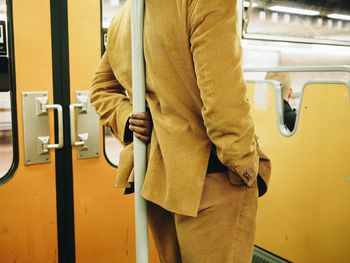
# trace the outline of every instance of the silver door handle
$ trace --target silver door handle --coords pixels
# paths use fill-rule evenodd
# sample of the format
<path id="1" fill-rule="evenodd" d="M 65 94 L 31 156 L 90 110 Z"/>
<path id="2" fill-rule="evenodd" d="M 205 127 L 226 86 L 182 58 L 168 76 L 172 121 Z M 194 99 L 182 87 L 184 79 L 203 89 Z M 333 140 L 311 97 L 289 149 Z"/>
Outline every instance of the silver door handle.
<path id="1" fill-rule="evenodd" d="M 22 92 L 23 114 L 24 151 L 24 155 L 25 165 L 30 165 L 50 162 L 50 156 L 49 149 L 62 149 L 64 144 L 63 131 L 63 113 L 62 106 L 58 104 L 48 104 L 48 92 L 41 91 L 39 92 Z M 49 117 L 48 110 L 56 110 L 57 112 L 58 134 L 51 145 L 49 144 L 50 138 Z M 57 141 L 58 139 L 58 143 L 54 143 Z"/>
<path id="2" fill-rule="evenodd" d="M 76 133 L 75 122 L 75 109 L 77 108 L 81 110 L 82 111 L 84 111 L 85 104 L 83 103 L 71 103 L 69 107 L 70 113 L 70 117 L 71 145 L 74 146 L 83 146 L 87 147 L 87 140 L 88 134 L 86 133 L 77 135 Z M 81 139 L 77 141 L 76 138 L 78 137 Z"/>
<path id="3" fill-rule="evenodd" d="M 69 108 L 70 114 L 70 120 L 71 146 L 77 146 L 77 150 L 76 153 L 77 159 L 94 158 L 98 158 L 100 150 L 99 143 L 100 137 L 99 131 L 100 133 L 99 117 L 94 109 L 91 105 L 89 101 L 89 90 L 81 90 L 75 92 L 75 103 L 70 104 Z"/>
<path id="4" fill-rule="evenodd" d="M 61 149 L 63 146 L 64 145 L 63 140 L 63 113 L 62 106 L 58 104 L 42 104 L 42 108 L 44 112 L 45 111 L 48 109 L 52 109 L 57 110 L 58 122 L 58 143 L 56 144 L 47 144 L 47 149 Z"/>

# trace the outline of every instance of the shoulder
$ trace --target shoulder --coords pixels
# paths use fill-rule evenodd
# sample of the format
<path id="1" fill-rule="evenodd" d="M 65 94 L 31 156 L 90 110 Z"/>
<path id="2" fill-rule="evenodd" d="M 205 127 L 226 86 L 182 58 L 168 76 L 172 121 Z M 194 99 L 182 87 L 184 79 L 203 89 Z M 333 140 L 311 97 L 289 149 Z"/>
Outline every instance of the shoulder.
<path id="1" fill-rule="evenodd" d="M 187 3 L 188 13 L 187 11 L 188 17 L 188 23 L 194 27 L 200 25 L 203 21 L 207 19 L 214 23 L 220 23 L 221 21 L 225 21 L 235 19 L 237 15 L 237 11 L 236 7 L 237 1 L 235 0 L 188 0 Z"/>
<path id="2" fill-rule="evenodd" d="M 115 53 L 116 49 L 121 51 L 126 46 L 130 44 L 131 39 L 131 12 L 130 1 L 127 1 L 121 9 L 115 16 L 112 21 L 109 27 L 107 34 L 107 40 L 106 49 L 109 56 L 111 52 Z"/>

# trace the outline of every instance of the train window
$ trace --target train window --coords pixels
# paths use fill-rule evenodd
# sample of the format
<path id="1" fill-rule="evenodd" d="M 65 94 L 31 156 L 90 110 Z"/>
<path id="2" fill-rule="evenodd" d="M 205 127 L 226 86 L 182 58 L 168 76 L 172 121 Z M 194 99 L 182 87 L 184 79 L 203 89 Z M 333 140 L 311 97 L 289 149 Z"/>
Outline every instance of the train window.
<path id="1" fill-rule="evenodd" d="M 108 162 L 113 166 L 118 166 L 119 160 L 119 155 L 122 150 L 124 146 L 120 140 L 118 139 L 111 133 L 109 128 L 105 127 L 104 128 L 104 144 L 105 156 Z"/>
<path id="2" fill-rule="evenodd" d="M 11 27 L 11 17 L 7 15 L 12 13 L 10 11 L 11 9 L 6 0 L 0 0 L 0 159 L 1 157 L 0 166 L 0 184 L 1 184 L 7 181 L 13 173 L 15 167 L 14 163 L 17 164 L 14 160 L 18 160 L 17 153 L 14 152 L 14 145 L 17 145 L 17 140 L 14 138 L 17 136 L 16 127 L 14 126 L 15 122 L 12 118 L 16 114 L 12 114 L 12 105 L 15 105 L 14 102 L 15 97 L 13 75 L 14 77 L 12 58 L 13 58 L 12 51 L 11 35 L 9 33 L 13 32 L 9 30 Z"/>
<path id="3" fill-rule="evenodd" d="M 101 38 L 102 46 L 102 54 L 105 49 L 107 31 L 112 20 L 114 16 L 117 12 L 123 5 L 127 0 L 102 0 L 102 22 L 101 20 L 102 27 L 102 34 Z M 104 148 L 105 156 L 107 160 L 110 164 L 114 166 L 118 166 L 119 160 L 119 155 L 124 145 L 115 137 L 113 135 L 108 128 L 104 127 Z"/>
<path id="4" fill-rule="evenodd" d="M 292 91 L 292 97 L 290 101 L 292 108 L 299 109 L 302 94 L 302 90 L 305 84 L 310 81 L 320 80 L 329 81 L 350 80 L 350 72 L 340 70 L 336 72 L 337 65 L 350 65 L 350 46 L 337 46 L 293 43 L 284 43 L 273 41 L 242 40 L 243 54 L 243 66 L 246 71 L 244 76 L 248 80 L 265 80 L 267 72 L 271 71 L 275 68 L 286 67 L 300 67 L 305 68 L 317 66 L 323 67 L 322 71 L 316 68 L 312 71 L 303 72 L 303 70 L 294 72 L 290 72 L 290 76 Z M 254 69 L 252 72 L 248 69 Z M 325 70 L 327 67 L 329 71 Z"/>
<path id="5" fill-rule="evenodd" d="M 127 0 L 102 0 L 102 19 L 101 23 L 102 31 L 101 29 L 102 35 L 102 39 L 101 37 L 102 43 L 102 54 L 105 50 L 105 47 L 107 39 L 107 31 L 112 20 L 115 15 L 118 11 L 124 4 Z"/>
<path id="6" fill-rule="evenodd" d="M 250 39 L 271 40 L 294 42 L 313 43 L 339 45 L 350 45 L 350 6 L 347 0 L 332 0 L 328 1 L 306 0 L 242 0 L 242 8 L 244 9 L 243 28 L 242 33 L 244 38 Z"/>

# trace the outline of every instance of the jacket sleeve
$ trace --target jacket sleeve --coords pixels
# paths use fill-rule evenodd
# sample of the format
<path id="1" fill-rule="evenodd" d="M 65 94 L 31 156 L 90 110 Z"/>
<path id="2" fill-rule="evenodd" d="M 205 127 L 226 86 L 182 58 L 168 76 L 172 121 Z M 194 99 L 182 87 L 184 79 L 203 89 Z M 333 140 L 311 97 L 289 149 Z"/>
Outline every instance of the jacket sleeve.
<path id="1" fill-rule="evenodd" d="M 132 134 L 128 127 L 128 121 L 129 117 L 132 112 L 132 105 L 129 98 L 126 94 L 125 89 L 120 85 L 111 68 L 107 54 L 106 52 L 102 57 L 102 58 L 97 69 L 94 74 L 91 86 L 90 95 L 90 99 L 92 106 L 94 106 L 104 125 L 110 128 L 112 133 L 119 138 L 122 142 L 127 143 L 132 140 Z"/>
<path id="2" fill-rule="evenodd" d="M 250 105 L 246 95 L 246 87 L 241 66 L 242 52 L 237 27 L 236 1 L 219 0 L 215 1 L 201 0 L 193 0 L 188 11 L 188 25 L 190 44 L 198 85 L 203 103 L 202 114 L 209 138 L 215 144 L 220 161 L 230 169 L 240 175 L 247 185 L 251 185 L 256 179 L 258 168 L 258 156 L 256 152 L 256 143 L 254 139 L 254 126 L 250 111 Z"/>

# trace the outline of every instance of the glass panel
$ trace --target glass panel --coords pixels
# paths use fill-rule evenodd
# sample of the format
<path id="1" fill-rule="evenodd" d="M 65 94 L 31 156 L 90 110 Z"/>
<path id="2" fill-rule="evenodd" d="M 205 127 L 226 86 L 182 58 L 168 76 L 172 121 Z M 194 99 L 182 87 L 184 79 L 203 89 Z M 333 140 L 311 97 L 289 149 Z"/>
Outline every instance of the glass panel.
<path id="1" fill-rule="evenodd" d="M 104 144 L 105 142 L 105 155 L 109 162 L 110 163 L 117 166 L 119 163 L 119 156 L 124 146 L 122 142 L 118 139 L 111 133 L 109 128 L 105 127 L 104 129 L 105 135 Z"/>
<path id="2" fill-rule="evenodd" d="M 4 177 L 9 170 L 12 164 L 13 160 L 13 149 L 12 132 L 11 109 L 10 79 L 9 76 L 9 62 L 7 30 L 7 5 L 5 0 L 0 0 L 0 161 L 0 181 L 2 177 Z"/>
<path id="3" fill-rule="evenodd" d="M 245 17 L 249 16 L 245 33 L 247 38 L 264 39 L 281 39 L 286 40 L 291 38 L 295 41 L 302 42 L 322 42 L 324 43 L 334 41 L 340 42 L 346 45 L 350 45 L 350 6 L 347 0 L 332 0 L 328 1 L 304 0 L 296 0 L 292 1 L 280 0 L 252 0 L 252 11 L 250 16 L 248 11 L 249 1 L 244 0 Z"/>
<path id="4" fill-rule="evenodd" d="M 113 18 L 119 9 L 123 6 L 126 1 L 127 0 L 103 0 L 102 3 L 102 16 L 103 18 L 102 23 L 102 27 L 107 30 Z"/>
<path id="5" fill-rule="evenodd" d="M 119 154 L 123 148 L 123 144 L 115 137 L 113 135 L 108 128 L 104 129 L 105 134 L 104 138 L 105 150 L 105 155 L 108 161 L 113 165 L 118 165 L 119 161 Z M 102 24 L 103 40 L 105 44 L 105 36 L 107 32 L 109 26 L 114 16 L 127 0 L 103 0 L 102 3 Z"/>
<path id="6" fill-rule="evenodd" d="M 270 67 L 293 66 L 320 66 L 343 65 L 350 65 L 350 47 L 323 45 L 288 43 L 248 40 L 247 39 L 242 41 L 243 53 L 243 68 L 263 68 Z M 291 82 L 292 94 L 290 101 L 292 108 L 299 108 L 303 87 L 306 82 L 314 80 L 350 80 L 350 74 L 346 72 L 294 72 L 289 74 Z M 245 73 L 245 78 L 252 80 L 264 80 L 266 77 L 266 72 L 255 72 L 253 73 Z"/>
<path id="7" fill-rule="evenodd" d="M 8 171 L 13 161 L 13 156 L 12 133 L 11 116 L 10 93 L 8 92 L 0 92 L 0 160 L 1 158 L 0 167 L 0 178 L 4 176 Z"/>

